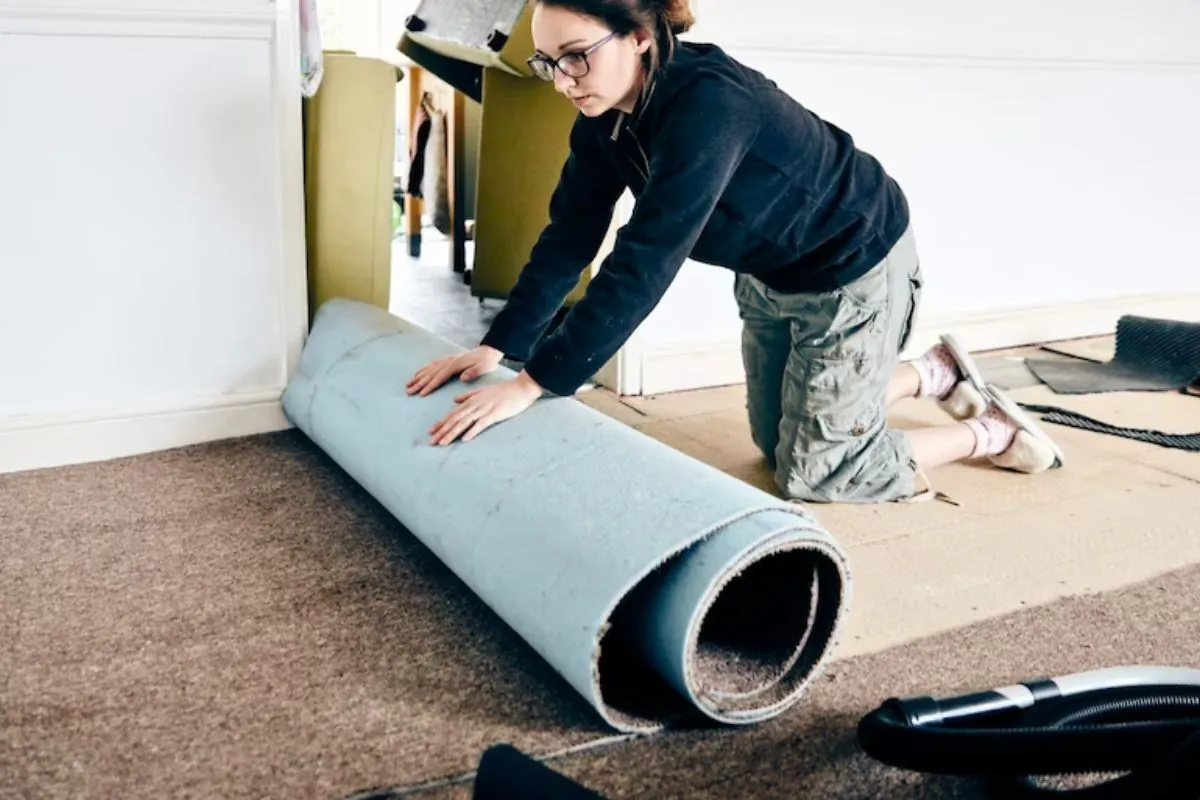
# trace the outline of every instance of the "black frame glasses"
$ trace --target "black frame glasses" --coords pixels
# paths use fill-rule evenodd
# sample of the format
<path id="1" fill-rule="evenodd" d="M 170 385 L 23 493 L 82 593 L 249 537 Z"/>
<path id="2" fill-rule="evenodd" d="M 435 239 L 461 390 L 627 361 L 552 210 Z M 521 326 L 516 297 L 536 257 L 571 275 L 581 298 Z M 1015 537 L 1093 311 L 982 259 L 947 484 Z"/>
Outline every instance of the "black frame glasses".
<path id="1" fill-rule="evenodd" d="M 577 80 L 589 74 L 590 66 L 587 57 L 619 34 L 614 31 L 583 50 L 566 52 L 555 60 L 538 52 L 526 60 L 535 76 L 545 81 L 554 81 L 556 69 L 568 77 Z"/>

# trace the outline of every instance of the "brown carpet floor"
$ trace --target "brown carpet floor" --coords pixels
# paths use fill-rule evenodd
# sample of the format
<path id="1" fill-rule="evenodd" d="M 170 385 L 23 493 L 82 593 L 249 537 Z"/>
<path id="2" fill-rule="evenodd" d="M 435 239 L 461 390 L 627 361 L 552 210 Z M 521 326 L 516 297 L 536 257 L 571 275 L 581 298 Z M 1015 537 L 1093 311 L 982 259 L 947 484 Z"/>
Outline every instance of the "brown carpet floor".
<path id="1" fill-rule="evenodd" d="M 97 797 L 338 797 L 365 786 L 428 778 L 471 769 L 481 748 L 504 739 L 535 751 L 553 750 L 608 733 L 574 692 L 393 518 L 296 431 L 106 463 L 0 477 L 0 544 L 5 560 L 0 603 L 0 796 L 32 798 L 82 791 Z"/>
<path id="2" fill-rule="evenodd" d="M 766 798 L 981 798 L 983 786 L 976 780 L 947 776 L 927 776 L 888 768 L 864 756 L 855 743 L 857 721 L 890 696 L 948 696 L 1089 669 L 1128 664 L 1200 665 L 1200 568 L 1192 567 L 1153 581 L 1106 594 L 1067 599 L 877 653 L 834 663 L 807 703 L 791 714 L 755 729 L 668 735 L 609 747 L 604 752 L 551 761 L 553 768 L 611 797 Z"/>
<path id="3" fill-rule="evenodd" d="M 553 758 L 551 763 L 612 796 L 969 797 L 961 781 L 930 781 L 878 767 L 855 753 L 855 720 L 887 695 L 972 689 L 1126 661 L 1200 664 L 1200 569 L 1190 569 L 1115 593 L 1069 599 L 882 652 L 836 663 L 795 713 L 752 730 L 694 733 L 603 743 L 610 733 L 572 690 L 387 513 L 299 434 L 290 432 L 93 465 L 0 477 L 0 798 L 101 797 L 342 798 L 371 787 L 410 787 L 450 779 L 435 794 L 469 796 L 470 773 L 484 747 L 502 741 L 543 756 L 592 741 L 603 746 Z"/>

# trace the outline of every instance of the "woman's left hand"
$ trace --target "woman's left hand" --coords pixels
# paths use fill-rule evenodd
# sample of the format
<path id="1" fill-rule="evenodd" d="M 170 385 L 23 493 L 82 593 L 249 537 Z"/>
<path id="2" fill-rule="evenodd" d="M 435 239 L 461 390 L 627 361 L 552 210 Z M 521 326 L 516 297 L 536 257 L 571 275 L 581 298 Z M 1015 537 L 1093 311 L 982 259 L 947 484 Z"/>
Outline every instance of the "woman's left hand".
<path id="1" fill-rule="evenodd" d="M 542 388 L 523 372 L 515 378 L 504 383 L 473 389 L 455 398 L 458 407 L 432 427 L 430 431 L 432 445 L 448 445 L 461 436 L 463 441 L 469 441 L 490 426 L 515 416 L 530 407 L 542 395 Z"/>

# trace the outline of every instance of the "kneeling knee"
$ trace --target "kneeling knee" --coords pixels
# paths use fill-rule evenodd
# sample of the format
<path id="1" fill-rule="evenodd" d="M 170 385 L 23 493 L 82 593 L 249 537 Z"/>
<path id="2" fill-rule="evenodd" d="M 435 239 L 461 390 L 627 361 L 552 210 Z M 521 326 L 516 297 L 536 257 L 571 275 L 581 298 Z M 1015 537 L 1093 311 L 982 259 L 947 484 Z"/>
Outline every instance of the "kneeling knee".
<path id="1" fill-rule="evenodd" d="M 786 462 L 780 462 L 775 472 L 776 482 L 786 498 L 795 501 L 815 503 L 864 503 L 893 501 L 911 494 L 913 485 L 912 472 L 898 452 L 885 441 L 878 441 L 876 445 L 861 452 L 849 452 L 840 448 L 823 452 L 799 452 Z"/>
<path id="2" fill-rule="evenodd" d="M 842 480 L 837 479 L 837 465 L 809 455 L 803 455 L 791 462 L 780 463 L 775 468 L 775 479 L 778 487 L 788 500 L 817 503 L 830 503 L 844 501 L 849 489 Z"/>

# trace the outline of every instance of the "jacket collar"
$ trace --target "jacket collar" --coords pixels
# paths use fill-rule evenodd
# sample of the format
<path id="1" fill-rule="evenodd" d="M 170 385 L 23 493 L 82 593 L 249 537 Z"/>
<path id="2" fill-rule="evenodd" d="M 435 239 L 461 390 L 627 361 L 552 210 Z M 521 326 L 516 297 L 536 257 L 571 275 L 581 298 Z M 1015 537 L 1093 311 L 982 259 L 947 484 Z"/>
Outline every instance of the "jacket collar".
<path id="1" fill-rule="evenodd" d="M 628 119 L 630 129 L 635 131 L 641 128 L 644 123 L 652 119 L 655 110 L 664 100 L 681 82 L 686 82 L 685 74 L 692 70 L 697 60 L 697 53 L 686 43 L 681 41 L 676 37 L 673 42 L 673 56 L 667 63 L 663 64 L 645 91 L 640 92 L 632 112 L 628 114 L 619 110 L 613 111 L 613 122 L 608 134 L 612 141 L 617 141 Z"/>
<path id="2" fill-rule="evenodd" d="M 629 119 L 632 128 L 638 128 L 662 79 L 661 74 L 651 79 L 649 86 L 643 92 L 639 92 L 634 108 L 630 114 L 619 109 L 615 111 L 615 117 L 610 137 L 614 142 L 619 138 L 620 132 L 625 120 Z"/>

